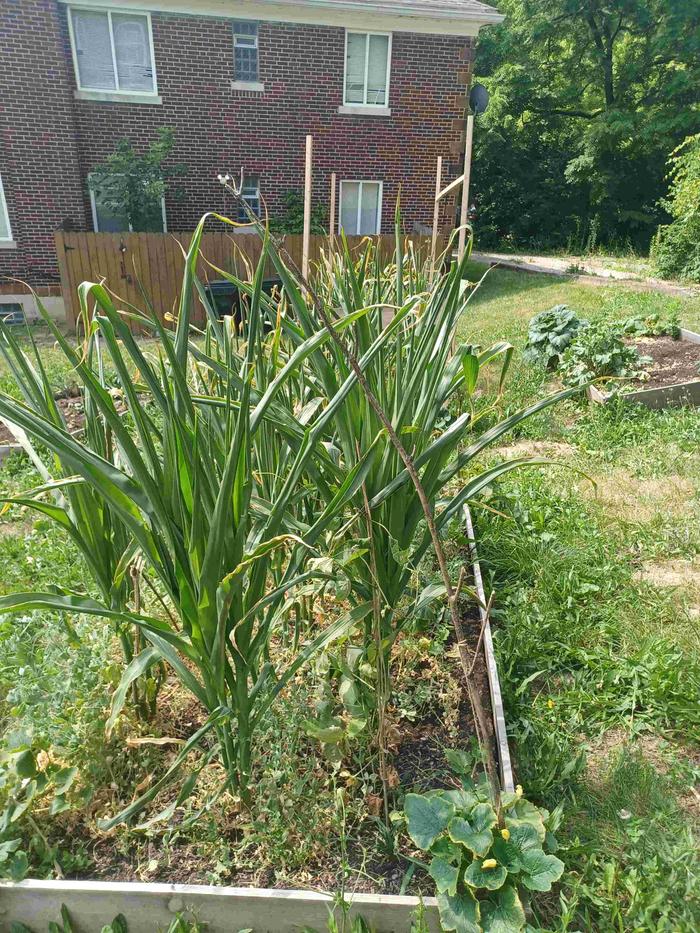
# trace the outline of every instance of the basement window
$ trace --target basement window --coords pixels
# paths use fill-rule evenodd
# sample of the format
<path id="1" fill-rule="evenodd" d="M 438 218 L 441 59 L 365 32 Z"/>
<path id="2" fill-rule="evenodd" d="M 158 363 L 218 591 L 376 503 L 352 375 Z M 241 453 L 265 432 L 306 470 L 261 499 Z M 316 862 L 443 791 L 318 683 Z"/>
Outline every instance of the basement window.
<path id="1" fill-rule="evenodd" d="M 340 182 L 340 206 L 339 229 L 344 231 L 348 235 L 375 235 L 381 232 L 382 195 L 383 191 L 382 181 L 361 181 L 349 180 Z"/>
<path id="2" fill-rule="evenodd" d="M 241 196 L 256 217 L 260 217 L 261 213 L 261 199 L 259 181 L 259 176 L 251 174 L 244 176 L 241 192 Z M 238 208 L 238 222 L 249 223 L 248 216 L 242 206 Z"/>
<path id="3" fill-rule="evenodd" d="M 69 27 L 78 91 L 94 91 L 133 95 L 157 95 L 157 90 L 150 14 L 111 10 L 76 8 L 69 9 Z"/>

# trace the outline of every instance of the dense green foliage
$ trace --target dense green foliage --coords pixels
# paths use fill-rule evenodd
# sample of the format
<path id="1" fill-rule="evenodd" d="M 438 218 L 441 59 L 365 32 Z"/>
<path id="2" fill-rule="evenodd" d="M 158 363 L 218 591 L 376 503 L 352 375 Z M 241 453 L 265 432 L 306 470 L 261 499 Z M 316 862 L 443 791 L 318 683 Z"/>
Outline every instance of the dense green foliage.
<path id="1" fill-rule="evenodd" d="M 492 91 L 491 107 L 478 121 L 475 134 L 474 190 L 478 204 L 477 239 L 481 246 L 512 244 L 527 248 L 567 247 L 580 250 L 601 243 L 646 249 L 665 213 L 658 202 L 666 194 L 665 162 L 685 137 L 700 130 L 697 89 L 700 83 L 700 0 L 499 0 L 498 9 L 507 16 L 504 24 L 482 31 L 474 74 Z"/>
<path id="2" fill-rule="evenodd" d="M 523 355 L 524 360 L 543 365 L 550 370 L 558 367 L 564 352 L 574 339 L 583 324 L 576 314 L 564 305 L 558 305 L 533 317 L 528 328 L 528 336 Z"/>
<path id="3" fill-rule="evenodd" d="M 672 156 L 670 164 L 671 189 L 665 204 L 672 220 L 670 224 L 661 228 L 653 245 L 652 256 L 656 270 L 661 276 L 700 281 L 700 133 L 687 139 Z"/>
<path id="4" fill-rule="evenodd" d="M 143 153 L 138 153 L 129 139 L 121 139 L 103 164 L 98 166 L 91 172 L 89 182 L 91 189 L 99 193 L 100 204 L 116 216 L 125 218 L 130 230 L 137 232 L 163 232 L 162 200 L 167 190 L 171 195 L 180 196 L 182 192 L 171 184 L 172 180 L 183 175 L 186 167 L 182 164 L 173 164 L 170 158 L 175 144 L 174 131 L 168 127 L 160 127 L 155 138 Z"/>

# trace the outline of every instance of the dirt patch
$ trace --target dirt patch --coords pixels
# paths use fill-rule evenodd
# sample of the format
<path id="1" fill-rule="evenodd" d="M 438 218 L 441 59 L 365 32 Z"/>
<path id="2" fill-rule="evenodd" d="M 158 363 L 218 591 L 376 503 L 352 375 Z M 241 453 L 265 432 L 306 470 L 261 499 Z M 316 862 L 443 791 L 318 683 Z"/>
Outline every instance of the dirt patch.
<path id="1" fill-rule="evenodd" d="M 616 756 L 624 749 L 639 753 L 662 775 L 669 770 L 668 743 L 658 736 L 650 733 L 644 733 L 632 736 L 624 729 L 616 728 L 608 731 L 594 744 L 587 749 L 586 760 L 587 774 L 592 783 L 601 783 L 605 778 Z"/>
<path id="2" fill-rule="evenodd" d="M 494 448 L 493 452 L 504 458 L 511 459 L 522 457 L 546 457 L 554 459 L 566 459 L 572 457 L 576 452 L 576 448 L 566 443 L 550 441 L 538 441 L 524 439 L 505 446 Z"/>
<path id="3" fill-rule="evenodd" d="M 677 340 L 667 336 L 638 338 L 631 343 L 638 350 L 641 357 L 651 358 L 651 362 L 642 364 L 646 378 L 634 380 L 630 384 L 639 389 L 649 389 L 665 387 L 682 383 L 700 380 L 700 344 L 682 340 Z"/>
<path id="4" fill-rule="evenodd" d="M 82 427 L 84 423 L 84 412 L 82 399 L 74 397 L 57 398 L 57 404 L 69 431 L 72 433 L 78 432 Z M 0 422 L 0 445 L 13 444 L 17 443 L 14 437 L 3 422 Z"/>
<path id="5" fill-rule="evenodd" d="M 681 588 L 688 590 L 695 591 L 700 594 L 700 559 L 690 560 L 673 560 L 644 563 L 634 576 L 639 581 L 646 582 L 658 587 Z"/>
<path id="6" fill-rule="evenodd" d="M 680 516 L 687 512 L 688 502 L 695 494 L 695 486 L 690 480 L 678 474 L 673 474 L 658 478 L 639 479 L 621 468 L 605 476 L 593 476 L 596 486 L 587 481 L 582 482 L 580 487 L 583 494 L 595 499 L 610 513 L 629 521 L 647 522 L 660 515 Z"/>

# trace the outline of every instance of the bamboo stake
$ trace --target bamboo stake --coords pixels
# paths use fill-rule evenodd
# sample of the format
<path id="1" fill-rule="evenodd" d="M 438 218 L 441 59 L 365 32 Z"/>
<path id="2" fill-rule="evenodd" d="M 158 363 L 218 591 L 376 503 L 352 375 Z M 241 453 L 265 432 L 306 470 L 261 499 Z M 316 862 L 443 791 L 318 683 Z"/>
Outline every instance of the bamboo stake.
<path id="1" fill-rule="evenodd" d="M 460 226 L 458 242 L 458 261 L 461 262 L 464 254 L 466 242 L 466 226 L 468 218 L 468 207 L 470 180 L 474 119 L 473 114 L 468 114 L 467 118 L 466 141 L 465 149 L 461 207 L 460 214 Z"/>
<path id="2" fill-rule="evenodd" d="M 430 276 L 432 280 L 434 274 L 436 261 L 439 214 L 439 200 L 441 188 L 442 168 L 442 156 L 437 156 L 436 178 L 434 208 L 431 247 L 431 253 Z"/>
<path id="3" fill-rule="evenodd" d="M 302 259 L 302 273 L 304 278 L 308 279 L 309 261 L 309 252 L 311 217 L 312 169 L 313 137 L 309 133 L 306 137 L 305 172 L 304 205 L 303 230 Z"/>
<path id="4" fill-rule="evenodd" d="M 331 175 L 330 204 L 329 233 L 332 242 L 333 238 L 335 235 L 335 224 L 336 202 L 336 174 L 334 171 Z"/>

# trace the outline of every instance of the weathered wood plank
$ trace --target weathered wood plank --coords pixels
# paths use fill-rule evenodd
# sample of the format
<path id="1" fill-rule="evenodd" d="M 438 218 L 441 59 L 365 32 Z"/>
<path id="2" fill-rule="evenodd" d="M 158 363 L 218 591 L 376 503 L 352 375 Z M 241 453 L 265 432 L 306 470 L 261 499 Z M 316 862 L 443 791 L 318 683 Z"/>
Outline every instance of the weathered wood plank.
<path id="1" fill-rule="evenodd" d="M 21 922 L 33 929 L 45 930 L 49 922 L 59 919 L 62 903 L 67 906 L 76 930 L 98 930 L 120 913 L 126 917 L 129 933 L 151 933 L 158 929 L 166 929 L 176 913 L 184 911 L 206 924 L 209 933 L 223 933 L 250 928 L 256 933 L 298 933 L 299 928 L 308 927 L 324 933 L 333 904 L 332 896 L 316 892 L 190 885 L 64 881 L 26 881 L 19 883 L 0 882 L 0 932 L 9 931 L 13 922 Z M 410 929 L 412 916 L 420 909 L 420 899 L 413 897 L 359 894 L 346 896 L 352 905 L 351 915 L 361 915 L 377 933 L 405 933 Z M 431 933 L 440 931 L 435 899 L 425 898 L 423 908 Z"/>

